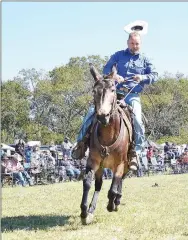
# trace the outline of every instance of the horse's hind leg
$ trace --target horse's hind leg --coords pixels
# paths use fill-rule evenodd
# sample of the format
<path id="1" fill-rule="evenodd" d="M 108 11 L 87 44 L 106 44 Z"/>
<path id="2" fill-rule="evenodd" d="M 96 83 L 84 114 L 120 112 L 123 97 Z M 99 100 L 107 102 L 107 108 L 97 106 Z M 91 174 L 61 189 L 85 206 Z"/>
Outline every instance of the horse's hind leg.
<path id="1" fill-rule="evenodd" d="M 83 224 L 84 222 L 85 224 L 84 219 L 86 219 L 88 212 L 87 214 L 87 210 L 88 204 L 87 206 L 88 198 L 88 194 L 91 187 L 92 180 L 93 174 L 93 172 L 91 168 L 87 166 L 86 168 L 86 172 L 85 176 L 83 180 L 83 192 L 81 206 L 80 205 L 81 209 L 81 216 L 80 214 Z"/>

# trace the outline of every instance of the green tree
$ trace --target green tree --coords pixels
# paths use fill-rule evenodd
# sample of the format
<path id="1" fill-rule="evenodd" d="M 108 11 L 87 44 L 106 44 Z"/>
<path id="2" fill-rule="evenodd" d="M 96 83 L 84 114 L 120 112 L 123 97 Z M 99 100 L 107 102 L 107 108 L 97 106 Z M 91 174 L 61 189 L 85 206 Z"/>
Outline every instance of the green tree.
<path id="1" fill-rule="evenodd" d="M 23 127 L 29 123 L 29 115 L 30 107 L 29 102 L 30 92 L 22 86 L 19 82 L 15 81 L 8 81 L 4 83 L 2 83 L 1 94 L 1 127 L 3 140 L 5 140 L 8 142 L 13 140 L 16 136 L 20 137 L 24 137 L 24 134 Z M 6 140 L 5 138 L 6 135 Z"/>

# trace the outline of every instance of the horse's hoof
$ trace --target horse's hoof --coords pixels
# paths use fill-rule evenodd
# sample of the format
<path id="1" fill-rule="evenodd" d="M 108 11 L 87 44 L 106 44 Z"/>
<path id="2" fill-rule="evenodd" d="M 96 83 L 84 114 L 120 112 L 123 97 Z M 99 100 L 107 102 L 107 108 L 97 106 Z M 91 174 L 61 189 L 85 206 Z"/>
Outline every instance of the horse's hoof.
<path id="1" fill-rule="evenodd" d="M 115 204 L 113 202 L 112 204 L 108 204 L 107 209 L 110 213 L 111 212 L 115 210 Z"/>
<path id="2" fill-rule="evenodd" d="M 81 216 L 81 219 L 82 225 L 87 225 L 86 222 L 86 218 L 82 218 Z"/>
<path id="3" fill-rule="evenodd" d="M 91 223 L 92 223 L 94 216 L 92 213 L 88 213 L 87 217 L 85 218 L 81 218 L 82 223 L 83 225 L 87 225 Z"/>
<path id="4" fill-rule="evenodd" d="M 116 213 L 119 209 L 119 205 L 115 205 L 115 207 L 114 211 L 116 211 Z"/>

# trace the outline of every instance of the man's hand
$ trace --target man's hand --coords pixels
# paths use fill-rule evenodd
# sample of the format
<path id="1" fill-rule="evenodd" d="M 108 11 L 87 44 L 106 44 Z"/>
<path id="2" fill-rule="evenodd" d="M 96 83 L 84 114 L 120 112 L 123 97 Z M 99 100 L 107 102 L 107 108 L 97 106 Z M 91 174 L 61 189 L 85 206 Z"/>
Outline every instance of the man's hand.
<path id="1" fill-rule="evenodd" d="M 137 81 L 138 82 L 142 81 L 143 77 L 142 79 L 142 75 L 135 75 L 134 77 L 133 75 L 133 80 Z"/>
<path id="2" fill-rule="evenodd" d="M 124 78 L 121 76 L 117 74 L 116 74 L 114 78 L 115 78 L 115 80 L 119 83 L 124 82 Z"/>

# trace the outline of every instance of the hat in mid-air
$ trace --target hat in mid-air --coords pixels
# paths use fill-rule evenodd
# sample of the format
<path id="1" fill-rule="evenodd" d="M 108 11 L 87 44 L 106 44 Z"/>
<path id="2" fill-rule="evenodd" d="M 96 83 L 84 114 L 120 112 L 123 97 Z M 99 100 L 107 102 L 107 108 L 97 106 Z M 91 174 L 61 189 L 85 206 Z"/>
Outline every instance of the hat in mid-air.
<path id="1" fill-rule="evenodd" d="M 147 34 L 148 30 L 148 23 L 145 21 L 140 20 L 136 20 L 136 21 L 130 23 L 124 27 L 125 32 L 127 32 L 129 34 L 133 32 L 139 32 L 140 35 L 144 35 Z"/>

